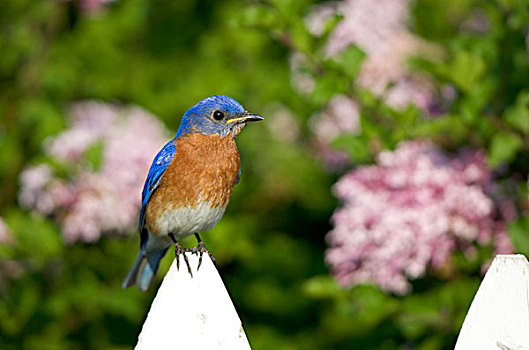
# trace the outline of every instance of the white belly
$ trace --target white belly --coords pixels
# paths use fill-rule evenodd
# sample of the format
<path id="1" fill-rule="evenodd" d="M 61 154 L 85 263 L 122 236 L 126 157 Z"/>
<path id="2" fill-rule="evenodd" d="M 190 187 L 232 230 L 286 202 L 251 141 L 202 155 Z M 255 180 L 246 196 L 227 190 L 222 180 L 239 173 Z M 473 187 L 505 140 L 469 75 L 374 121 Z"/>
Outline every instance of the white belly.
<path id="1" fill-rule="evenodd" d="M 173 233 L 176 239 L 189 235 L 209 230 L 214 227 L 223 215 L 226 208 L 224 207 L 210 207 L 209 202 L 202 202 L 194 208 L 186 207 L 175 209 L 168 209 L 157 219 L 156 226 L 158 230 L 158 235 L 163 236 Z"/>

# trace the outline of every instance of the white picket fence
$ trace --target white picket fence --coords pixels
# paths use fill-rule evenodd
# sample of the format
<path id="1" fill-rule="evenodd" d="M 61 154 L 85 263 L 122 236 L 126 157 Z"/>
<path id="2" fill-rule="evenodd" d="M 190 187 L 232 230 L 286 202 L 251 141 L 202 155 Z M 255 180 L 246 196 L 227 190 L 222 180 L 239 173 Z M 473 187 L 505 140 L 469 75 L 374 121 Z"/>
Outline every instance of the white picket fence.
<path id="1" fill-rule="evenodd" d="M 208 254 L 204 254 L 202 264 L 197 272 L 198 256 L 186 252 L 193 273 L 193 277 L 189 274 L 183 258 L 180 256 L 180 269 L 176 268 L 176 261 L 173 262 L 160 287 L 151 307 L 135 348 L 136 350 L 195 349 L 219 349 L 248 350 L 250 347 L 240 320 L 226 289 L 215 267 Z"/>
<path id="2" fill-rule="evenodd" d="M 483 350 L 491 349 L 500 350 L 518 350 L 529 349 L 529 263 L 524 255 L 498 255 L 493 261 L 486 274 L 476 294 L 462 326 L 455 348 L 457 350 L 472 350 L 476 349 Z"/>
<path id="3" fill-rule="evenodd" d="M 198 259 L 197 255 L 187 254 L 194 277 L 190 276 L 182 258 L 179 271 L 174 261 L 153 302 L 136 345 L 136 350 L 165 349 L 223 349 L 246 350 L 250 347 L 238 315 L 222 281 L 210 258 L 205 253 L 200 271 L 196 270 Z M 489 268 L 467 314 L 454 350 L 529 350 L 529 263 L 523 255 L 498 255 Z"/>

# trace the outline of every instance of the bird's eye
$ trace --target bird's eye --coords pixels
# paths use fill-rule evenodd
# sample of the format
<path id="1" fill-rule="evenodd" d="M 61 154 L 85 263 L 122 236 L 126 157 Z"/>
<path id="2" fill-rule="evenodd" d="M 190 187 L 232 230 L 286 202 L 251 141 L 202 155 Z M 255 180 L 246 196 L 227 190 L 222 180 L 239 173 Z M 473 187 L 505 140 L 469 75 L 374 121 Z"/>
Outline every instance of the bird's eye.
<path id="1" fill-rule="evenodd" d="M 224 113 L 220 111 L 219 112 L 218 110 L 213 113 L 213 117 L 214 119 L 219 121 L 223 119 L 224 117 Z"/>

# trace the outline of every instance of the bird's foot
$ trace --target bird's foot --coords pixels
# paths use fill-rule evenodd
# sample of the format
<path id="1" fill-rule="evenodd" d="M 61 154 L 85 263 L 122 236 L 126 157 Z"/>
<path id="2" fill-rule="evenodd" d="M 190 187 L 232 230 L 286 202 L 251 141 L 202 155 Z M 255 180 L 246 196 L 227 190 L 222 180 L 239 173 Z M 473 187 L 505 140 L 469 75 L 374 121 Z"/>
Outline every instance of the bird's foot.
<path id="1" fill-rule="evenodd" d="M 188 270 L 189 274 L 193 277 L 192 271 L 190 266 L 189 261 L 185 253 L 187 252 L 191 252 L 194 250 L 192 249 L 188 249 L 184 248 L 177 242 L 175 242 L 175 253 L 177 268 L 179 270 L 180 263 L 179 256 L 182 255 Z"/>
<path id="2" fill-rule="evenodd" d="M 203 253 L 207 253 L 215 265 L 215 259 L 213 256 L 205 246 L 205 244 L 201 241 L 199 241 L 197 246 L 190 249 L 193 254 L 199 255 L 199 260 L 197 270 L 198 271 L 202 263 L 202 259 Z"/>

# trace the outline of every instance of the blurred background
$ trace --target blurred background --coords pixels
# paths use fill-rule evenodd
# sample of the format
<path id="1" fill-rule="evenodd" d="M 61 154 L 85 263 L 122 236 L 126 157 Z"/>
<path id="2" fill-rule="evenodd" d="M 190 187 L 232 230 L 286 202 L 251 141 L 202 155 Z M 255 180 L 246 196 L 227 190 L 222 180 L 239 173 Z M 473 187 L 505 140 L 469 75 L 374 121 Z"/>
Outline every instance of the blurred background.
<path id="1" fill-rule="evenodd" d="M 142 185 L 153 156 L 176 131 L 183 113 L 202 98 L 215 94 L 231 95 L 249 110 L 264 116 L 266 121 L 250 125 L 237 137 L 242 159 L 242 174 L 225 217 L 203 239 L 215 258 L 254 349 L 445 349 L 453 346 L 467 310 L 492 257 L 498 253 L 529 253 L 528 179 L 529 167 L 529 0 L 351 0 L 324 2 L 305 0 L 198 1 L 188 0 L 3 0 L 0 9 L 0 349 L 131 349 L 158 287 L 174 256 L 172 249 L 162 264 L 155 287 L 145 293 L 119 286 L 137 254 L 139 242 L 136 226 Z"/>

